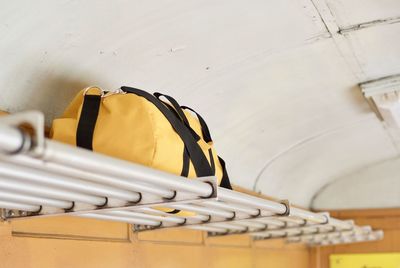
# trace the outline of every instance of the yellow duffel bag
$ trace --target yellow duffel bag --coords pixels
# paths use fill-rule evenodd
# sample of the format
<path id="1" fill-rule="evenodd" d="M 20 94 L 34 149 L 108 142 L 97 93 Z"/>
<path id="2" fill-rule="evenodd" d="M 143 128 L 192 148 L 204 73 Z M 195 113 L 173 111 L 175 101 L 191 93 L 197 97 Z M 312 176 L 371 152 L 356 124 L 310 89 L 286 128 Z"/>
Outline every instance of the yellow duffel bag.
<path id="1" fill-rule="evenodd" d="M 107 92 L 97 87 L 89 87 L 79 92 L 65 111 L 62 117 L 54 120 L 50 135 L 52 139 L 87 149 L 175 174 L 191 178 L 209 176 L 216 176 L 220 186 L 231 189 L 229 180 L 224 161 L 218 156 L 214 148 L 209 129 L 201 116 L 188 107 L 180 106 L 172 97 L 157 93 L 151 94 L 139 89 L 128 87 L 122 87 L 118 90 L 113 92 Z M 168 102 L 161 101 L 161 97 L 165 98 Z"/>

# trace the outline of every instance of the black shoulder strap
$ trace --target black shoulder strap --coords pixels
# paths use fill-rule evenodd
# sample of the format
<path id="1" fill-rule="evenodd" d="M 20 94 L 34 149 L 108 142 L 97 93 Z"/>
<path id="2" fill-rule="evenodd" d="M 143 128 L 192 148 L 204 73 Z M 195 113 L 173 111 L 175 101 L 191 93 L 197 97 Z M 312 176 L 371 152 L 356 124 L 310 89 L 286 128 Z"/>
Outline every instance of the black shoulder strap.
<path id="1" fill-rule="evenodd" d="M 197 176 L 199 177 L 210 176 L 214 175 L 212 171 L 211 167 L 208 161 L 200 147 L 192 135 L 191 131 L 184 125 L 180 119 L 175 116 L 171 112 L 162 102 L 152 95 L 142 90 L 134 88 L 128 87 L 121 87 L 122 90 L 128 93 L 132 93 L 142 97 L 154 104 L 163 114 L 167 119 L 170 123 L 176 132 L 181 138 L 185 145 L 188 153 L 192 162 Z"/>
<path id="2" fill-rule="evenodd" d="M 82 107 L 82 109 L 77 128 L 76 137 L 76 145 L 79 147 L 85 148 L 89 150 L 93 150 L 93 143 L 92 145 L 94 131 L 98 115 L 101 101 L 101 96 L 97 95 L 85 95 Z"/>

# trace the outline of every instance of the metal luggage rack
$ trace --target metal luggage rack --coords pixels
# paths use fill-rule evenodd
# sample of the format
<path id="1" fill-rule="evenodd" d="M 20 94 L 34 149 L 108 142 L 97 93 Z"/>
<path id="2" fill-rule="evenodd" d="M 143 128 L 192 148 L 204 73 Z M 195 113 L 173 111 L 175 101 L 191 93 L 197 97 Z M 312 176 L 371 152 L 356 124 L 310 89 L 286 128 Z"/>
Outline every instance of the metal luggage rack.
<path id="1" fill-rule="evenodd" d="M 291 206 L 288 201 L 277 202 L 218 187 L 214 176 L 191 180 L 178 176 L 50 140 L 44 137 L 44 117 L 40 112 L 32 111 L 0 117 L 0 197 L 1 219 L 6 220 L 14 220 L 38 217 L 68 215 L 130 223 L 135 231 L 182 227 L 198 230 L 207 231 L 209 236 L 218 236 L 236 234 L 249 234 L 254 240 L 273 239 L 285 239 L 290 243 L 304 243 L 321 246 L 334 244 L 378 240 L 383 238 L 383 231 L 373 231 L 369 226 L 359 227 L 352 222 L 331 218 L 328 213 L 316 213 Z M 181 210 L 180 214 L 171 214 L 163 211 L 167 208 Z"/>

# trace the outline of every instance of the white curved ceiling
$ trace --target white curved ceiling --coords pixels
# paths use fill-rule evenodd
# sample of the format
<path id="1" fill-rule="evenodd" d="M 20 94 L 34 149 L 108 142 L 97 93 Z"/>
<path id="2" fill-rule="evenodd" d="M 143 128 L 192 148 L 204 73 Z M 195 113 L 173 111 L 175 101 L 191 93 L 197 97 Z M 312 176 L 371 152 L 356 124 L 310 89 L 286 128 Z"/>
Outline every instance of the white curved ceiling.
<path id="1" fill-rule="evenodd" d="M 400 202 L 400 196 L 399 192 L 400 186 L 400 176 L 398 171 L 400 163 L 400 159 L 398 158 L 377 163 L 366 168 L 361 169 L 336 180 L 331 184 L 326 185 L 315 197 L 312 203 L 312 208 L 319 209 L 345 209 L 350 207 L 354 209 L 376 208 L 385 207 L 397 207 Z"/>
<path id="2" fill-rule="evenodd" d="M 122 85 L 131 85 L 151 91 L 162 91 L 173 95 L 181 102 L 198 110 L 208 121 L 219 151 L 227 161 L 233 183 L 279 198 L 288 198 L 294 203 L 304 206 L 324 207 L 335 208 L 368 207 L 371 203 L 362 196 L 369 196 L 374 187 L 360 187 L 360 180 L 373 186 L 375 182 L 365 173 L 366 168 L 386 160 L 397 158 L 399 153 L 397 146 L 364 100 L 357 85 L 361 82 L 400 73 L 400 2 L 396 0 L 349 0 L 213 1 L 48 1 L 9 1 L 0 8 L 0 67 L 0 108 L 13 112 L 28 109 L 44 110 L 49 120 L 59 115 L 76 92 L 87 85 L 96 84 L 108 89 L 114 89 Z M 390 189 L 393 193 L 388 199 L 383 191 L 375 194 L 374 207 L 399 206 L 400 189 L 391 189 L 395 168 L 381 174 L 386 178 L 379 182 L 383 189 Z M 344 186 L 360 189 L 360 198 L 354 198 L 349 191 L 339 191 Z"/>

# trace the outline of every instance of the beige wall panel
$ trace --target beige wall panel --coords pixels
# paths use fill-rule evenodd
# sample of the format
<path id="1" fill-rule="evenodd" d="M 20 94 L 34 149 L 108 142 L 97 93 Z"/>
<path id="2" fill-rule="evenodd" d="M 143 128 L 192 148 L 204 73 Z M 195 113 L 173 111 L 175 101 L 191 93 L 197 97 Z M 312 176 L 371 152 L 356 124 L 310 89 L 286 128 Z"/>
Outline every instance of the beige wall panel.
<path id="1" fill-rule="evenodd" d="M 215 237 L 207 237 L 206 233 L 182 228 L 158 230 L 137 233 L 133 233 L 128 224 L 108 221 L 66 217 L 57 217 L 40 218 L 0 223 L 0 268 L 13 268 L 92 267 L 100 268 L 105 267 L 121 268 L 129 267 L 142 268 L 170 267 L 177 268 L 181 267 L 200 268 L 206 267 L 221 268 L 271 267 L 278 268 L 308 268 L 309 250 L 306 246 L 294 244 L 289 245 L 280 240 L 260 241 L 252 242 L 248 235 L 238 235 Z M 247 191 L 248 194 L 257 195 L 253 192 Z"/>
<path id="2" fill-rule="evenodd" d="M 286 245 L 275 242 L 271 243 L 270 247 L 256 247 L 247 241 L 248 245 L 244 246 L 246 239 L 242 236 L 225 237 L 211 244 L 198 242 L 194 243 L 188 242 L 189 231 L 181 230 L 174 230 L 150 236 L 150 232 L 141 234 L 154 241 L 138 240 L 137 236 L 133 235 L 131 240 L 109 238 L 106 242 L 104 237 L 112 237 L 108 231 L 114 228 L 112 222 L 103 222 L 103 240 L 95 240 L 87 234 L 87 238 L 79 237 L 78 241 L 73 234 L 80 233 L 85 233 L 85 229 L 79 230 L 79 226 L 83 227 L 84 223 L 75 225 L 76 229 L 70 228 L 64 223 L 65 230 L 52 227 L 49 222 L 39 220 L 33 224 L 25 221 L 25 227 L 22 222 L 4 223 L 0 224 L 0 268 L 11 268 L 86 267 L 94 267 L 98 268 L 107 267 L 143 267 L 147 268 L 158 267 L 170 267 L 177 268 L 182 267 L 201 268 L 206 267 L 223 268 L 227 267 L 231 268 L 262 267 L 287 268 L 309 268 L 308 263 L 309 252 L 306 247 Z M 21 236 L 21 233 L 11 233 L 15 229 L 24 230 L 29 230 L 36 233 L 30 236 Z M 46 228 L 52 229 L 52 235 L 39 233 Z M 53 220 L 47 219 L 55 223 L 66 222 L 65 219 Z M 194 231 L 194 238 L 200 234 Z M 44 229 L 38 228 L 41 222 Z M 99 234 L 91 233 L 94 237 Z M 58 236 L 54 233 L 64 234 Z M 96 225 L 95 220 L 91 225 Z M 114 232 L 114 237 L 119 236 Z M 87 221 L 86 225 L 90 225 Z"/>
<path id="3" fill-rule="evenodd" d="M 254 258 L 252 250 L 250 248 L 228 247 L 215 247 L 213 246 L 208 248 L 209 258 L 209 267 L 217 268 L 222 267 L 240 268 L 243 267 L 253 267 Z M 206 267 L 208 266 L 203 266 Z"/>
<path id="4" fill-rule="evenodd" d="M 12 231 L 13 235 L 18 236 L 54 237 L 57 238 L 81 239 L 90 240 L 104 240 L 125 241 L 129 241 L 128 230 L 128 224 L 116 222 L 93 220 L 95 219 L 87 219 L 72 217 L 51 217 L 47 218 L 40 218 L 25 220 L 17 220 L 12 223 Z"/>
<path id="5" fill-rule="evenodd" d="M 206 244 L 210 246 L 222 246 L 241 247 L 250 247 L 251 245 L 251 241 L 249 236 L 247 235 L 232 235 L 228 236 L 206 237 Z"/>
<path id="6" fill-rule="evenodd" d="M 306 250 L 308 249 L 306 245 L 304 244 L 299 244 L 295 243 L 293 244 L 289 244 L 285 243 L 285 241 L 281 239 L 274 239 L 272 240 L 262 240 L 254 241 L 253 244 L 255 247 L 268 249 L 272 249 L 291 250 Z"/>
<path id="7" fill-rule="evenodd" d="M 253 267 L 258 268 L 265 267 L 282 268 L 291 267 L 295 268 L 304 267 L 309 267 L 309 254 L 307 250 L 269 250 L 255 249 L 255 262 Z"/>
<path id="8" fill-rule="evenodd" d="M 203 235 L 201 231 L 197 231 L 185 229 L 162 229 L 160 230 L 140 232 L 136 236 L 139 241 L 148 241 L 171 242 L 180 243 L 199 244 L 203 244 Z"/>
<path id="9" fill-rule="evenodd" d="M 136 257 L 133 253 L 132 244 L 127 243 L 92 241 L 83 241 L 59 239 L 47 239 L 16 237 L 10 237 L 6 238 L 2 238 L 0 244 L 0 268 L 29 268 L 38 267 L 42 268 L 53 267 L 63 268 L 78 267 L 94 268 L 113 267 L 135 267 Z"/>
<path id="10" fill-rule="evenodd" d="M 203 264 L 208 258 L 205 253 L 205 250 L 203 246 L 193 246 L 173 244 L 162 244 L 154 243 L 144 242 L 136 245 L 135 250 L 136 248 L 135 254 L 139 260 L 136 267 L 157 268 L 155 267 L 172 268 L 189 267 L 193 268 L 208 267 Z"/>

